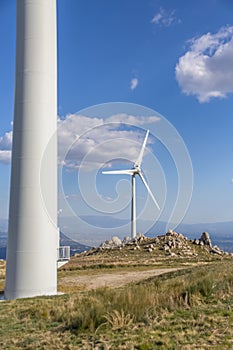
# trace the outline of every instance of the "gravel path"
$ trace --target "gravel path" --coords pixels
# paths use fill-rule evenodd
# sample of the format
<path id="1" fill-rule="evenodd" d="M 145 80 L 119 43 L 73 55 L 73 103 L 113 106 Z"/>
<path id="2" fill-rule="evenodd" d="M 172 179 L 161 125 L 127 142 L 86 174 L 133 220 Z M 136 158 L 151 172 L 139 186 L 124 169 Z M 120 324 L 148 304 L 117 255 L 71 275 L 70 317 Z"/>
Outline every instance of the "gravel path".
<path id="1" fill-rule="evenodd" d="M 115 273 L 99 273 L 95 275 L 87 275 L 67 277 L 63 277 L 61 280 L 62 284 L 78 284 L 86 288 L 83 289 L 88 290 L 95 289 L 101 287 L 119 287 L 127 284 L 131 282 L 135 282 L 146 279 L 151 277 L 156 276 L 173 271 L 178 269 L 170 268 L 165 268 L 163 269 L 153 269 L 142 271 L 127 271 Z"/>

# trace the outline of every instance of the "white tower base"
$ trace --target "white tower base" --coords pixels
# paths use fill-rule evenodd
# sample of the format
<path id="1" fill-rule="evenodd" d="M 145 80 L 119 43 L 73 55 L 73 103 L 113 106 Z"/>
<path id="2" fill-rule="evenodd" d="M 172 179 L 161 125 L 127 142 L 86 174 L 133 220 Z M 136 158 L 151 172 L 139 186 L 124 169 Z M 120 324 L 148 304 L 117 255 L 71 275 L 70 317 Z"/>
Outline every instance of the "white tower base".
<path id="1" fill-rule="evenodd" d="M 58 242 L 57 219 L 57 140 L 56 136 L 57 120 L 57 77 L 56 26 L 56 0 L 17 0 L 17 28 L 16 79 L 13 142 L 10 202 L 5 293 L 5 299 L 12 299 L 45 295 L 57 294 L 57 254 Z"/>

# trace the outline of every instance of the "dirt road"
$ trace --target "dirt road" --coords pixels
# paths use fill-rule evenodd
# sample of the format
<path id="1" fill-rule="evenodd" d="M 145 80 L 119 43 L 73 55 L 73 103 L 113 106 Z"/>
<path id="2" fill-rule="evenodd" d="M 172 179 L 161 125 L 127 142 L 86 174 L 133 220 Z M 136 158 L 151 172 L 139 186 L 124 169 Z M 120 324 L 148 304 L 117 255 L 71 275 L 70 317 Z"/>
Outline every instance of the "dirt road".
<path id="1" fill-rule="evenodd" d="M 61 278 L 61 283 L 67 285 L 77 285 L 81 286 L 86 290 L 95 289 L 101 287 L 111 287 L 113 288 L 122 286 L 131 282 L 135 282 L 146 279 L 151 277 L 160 275 L 174 270 L 174 268 L 165 268 L 163 269 L 153 269 L 142 271 L 126 271 L 114 273 L 104 273 L 98 272 L 97 274 L 87 275 L 73 276 L 69 276 Z"/>

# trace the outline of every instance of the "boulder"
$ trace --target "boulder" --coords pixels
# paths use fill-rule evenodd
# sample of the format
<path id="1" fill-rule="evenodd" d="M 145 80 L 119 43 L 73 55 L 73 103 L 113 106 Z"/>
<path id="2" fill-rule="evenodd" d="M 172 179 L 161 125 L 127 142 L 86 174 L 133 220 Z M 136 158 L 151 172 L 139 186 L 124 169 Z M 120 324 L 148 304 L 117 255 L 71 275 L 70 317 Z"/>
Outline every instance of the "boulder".
<path id="1" fill-rule="evenodd" d="M 123 245 L 128 244 L 131 240 L 131 238 L 127 236 L 126 238 L 125 236 L 122 242 Z"/>
<path id="2" fill-rule="evenodd" d="M 110 249 L 114 248 L 119 247 L 123 244 L 122 243 L 121 239 L 115 236 L 113 237 L 109 240 L 107 240 L 100 245 L 99 248 L 102 249 Z"/>
<path id="3" fill-rule="evenodd" d="M 222 255 L 225 253 L 216 246 L 214 246 L 211 250 L 210 252 L 214 254 Z"/>
<path id="4" fill-rule="evenodd" d="M 112 236 L 111 242 L 110 240 L 111 244 L 113 244 L 115 246 L 121 246 L 122 242 L 120 238 L 116 236 L 114 236 L 113 238 Z"/>
<path id="5" fill-rule="evenodd" d="M 199 241 L 204 243 L 204 245 L 208 245 L 206 246 L 212 247 L 212 244 L 209 233 L 207 232 L 203 232 L 200 239 L 199 240 Z"/>

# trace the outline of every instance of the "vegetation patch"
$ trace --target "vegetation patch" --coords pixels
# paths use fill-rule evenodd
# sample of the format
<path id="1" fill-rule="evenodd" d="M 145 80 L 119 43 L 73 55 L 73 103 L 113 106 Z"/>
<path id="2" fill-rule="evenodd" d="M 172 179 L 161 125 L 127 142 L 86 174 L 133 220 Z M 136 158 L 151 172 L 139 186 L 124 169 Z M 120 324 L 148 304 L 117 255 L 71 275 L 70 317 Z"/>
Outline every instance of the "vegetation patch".
<path id="1" fill-rule="evenodd" d="M 224 259 L 218 262 L 213 262 L 206 265 L 175 271 L 143 281 L 136 283 L 132 283 L 117 289 L 104 288 L 53 297 L 46 297 L 0 302 L 0 345 L 2 349 L 137 349 L 197 349 L 197 344 L 199 349 L 232 349 L 233 345 L 233 277 L 231 272 L 233 267 L 233 261 L 229 259 Z"/>

